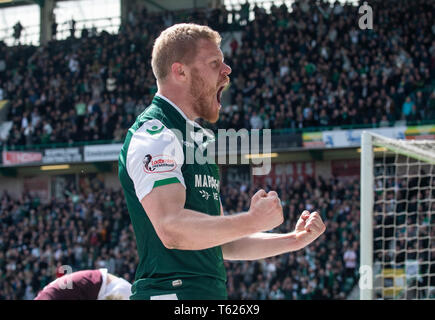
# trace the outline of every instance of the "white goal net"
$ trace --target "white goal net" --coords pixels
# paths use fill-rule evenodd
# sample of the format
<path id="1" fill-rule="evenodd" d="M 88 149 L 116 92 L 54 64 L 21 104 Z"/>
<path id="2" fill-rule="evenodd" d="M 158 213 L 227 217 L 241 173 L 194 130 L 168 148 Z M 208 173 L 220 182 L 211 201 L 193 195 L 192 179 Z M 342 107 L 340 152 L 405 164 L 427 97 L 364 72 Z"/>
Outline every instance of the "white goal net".
<path id="1" fill-rule="evenodd" d="M 396 140 L 365 132 L 362 137 L 361 164 L 361 240 L 360 299 L 435 299 L 435 140 Z"/>

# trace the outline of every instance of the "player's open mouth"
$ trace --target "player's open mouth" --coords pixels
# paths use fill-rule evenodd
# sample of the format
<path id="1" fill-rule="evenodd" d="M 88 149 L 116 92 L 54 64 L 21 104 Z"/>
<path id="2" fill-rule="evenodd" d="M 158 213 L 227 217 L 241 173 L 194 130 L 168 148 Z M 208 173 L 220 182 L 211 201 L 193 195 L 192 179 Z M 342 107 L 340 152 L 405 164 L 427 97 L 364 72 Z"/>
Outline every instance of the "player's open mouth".
<path id="1" fill-rule="evenodd" d="M 223 90 L 225 87 L 226 86 L 221 86 L 218 90 L 217 94 L 217 98 L 218 104 L 221 104 L 221 99 Z"/>

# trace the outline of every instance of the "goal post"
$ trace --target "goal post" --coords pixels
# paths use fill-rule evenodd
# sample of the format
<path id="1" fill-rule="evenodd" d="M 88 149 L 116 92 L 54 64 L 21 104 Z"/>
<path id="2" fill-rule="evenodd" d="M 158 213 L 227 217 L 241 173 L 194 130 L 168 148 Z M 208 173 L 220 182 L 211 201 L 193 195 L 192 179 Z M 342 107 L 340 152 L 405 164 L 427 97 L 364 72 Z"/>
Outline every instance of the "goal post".
<path id="1" fill-rule="evenodd" d="M 360 300 L 373 300 L 373 244 L 373 216 L 372 212 L 373 206 L 373 160 L 373 148 L 372 137 L 368 132 L 364 131 L 362 134 L 361 143 L 361 173 L 360 177 L 361 181 L 361 190 L 360 195 L 361 199 L 360 208 L 360 269 L 360 275 L 364 275 L 360 279 L 359 285 L 360 289 Z"/>
<path id="2" fill-rule="evenodd" d="M 435 299 L 435 140 L 400 140 L 388 138 L 371 132 L 363 131 L 361 140 L 360 251 L 360 274 L 359 287 L 361 300 L 382 299 Z"/>

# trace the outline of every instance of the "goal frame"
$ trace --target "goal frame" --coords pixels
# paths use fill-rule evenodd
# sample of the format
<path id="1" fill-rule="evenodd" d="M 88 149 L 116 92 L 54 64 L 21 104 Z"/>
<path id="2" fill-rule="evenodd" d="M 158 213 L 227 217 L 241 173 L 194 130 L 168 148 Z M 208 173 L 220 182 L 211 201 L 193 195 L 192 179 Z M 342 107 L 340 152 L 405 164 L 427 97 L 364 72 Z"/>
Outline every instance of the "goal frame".
<path id="1" fill-rule="evenodd" d="M 368 132 L 364 131 L 361 138 L 361 164 L 360 168 L 361 172 L 360 199 L 360 271 L 363 267 L 367 272 L 365 275 L 364 284 L 360 283 L 360 300 L 373 300 L 374 291 L 373 286 L 373 214 L 374 194 L 373 190 L 374 180 L 374 175 L 373 171 L 374 167 L 374 159 L 372 135 Z"/>

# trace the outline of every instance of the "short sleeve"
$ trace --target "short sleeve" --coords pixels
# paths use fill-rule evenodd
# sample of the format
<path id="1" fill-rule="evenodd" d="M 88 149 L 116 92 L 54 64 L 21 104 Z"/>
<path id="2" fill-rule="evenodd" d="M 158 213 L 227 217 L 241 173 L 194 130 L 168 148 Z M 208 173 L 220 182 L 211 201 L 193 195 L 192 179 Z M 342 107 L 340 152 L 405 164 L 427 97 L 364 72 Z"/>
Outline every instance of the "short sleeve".
<path id="1" fill-rule="evenodd" d="M 184 179 L 181 170 L 184 160 L 184 156 L 183 149 L 176 130 L 172 130 L 165 127 L 157 118 L 146 122 L 133 134 L 127 151 L 126 168 L 129 175 L 133 182 L 137 198 L 141 201 L 153 188 L 172 183 L 180 183 L 185 187 Z"/>

